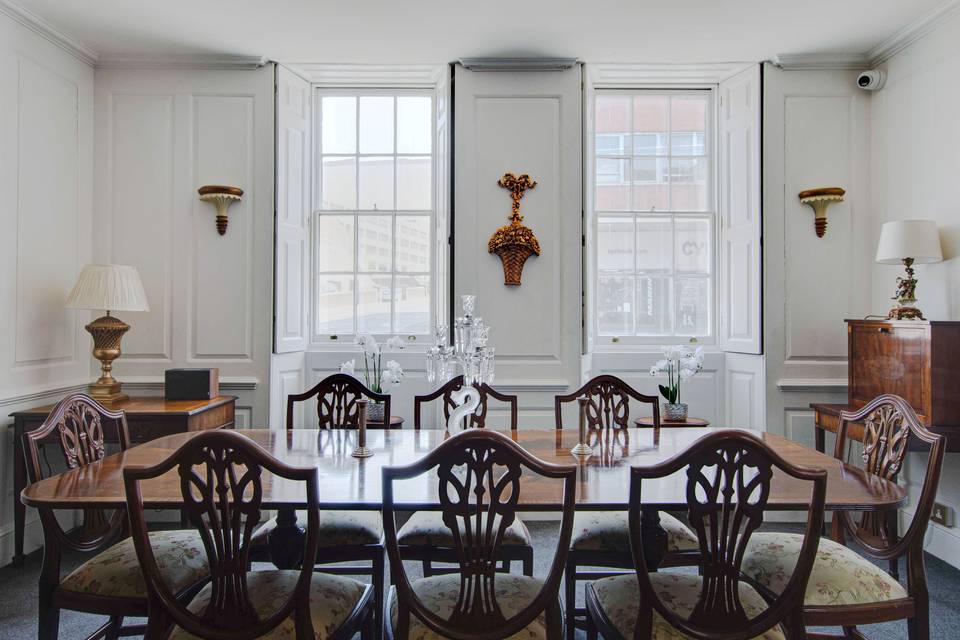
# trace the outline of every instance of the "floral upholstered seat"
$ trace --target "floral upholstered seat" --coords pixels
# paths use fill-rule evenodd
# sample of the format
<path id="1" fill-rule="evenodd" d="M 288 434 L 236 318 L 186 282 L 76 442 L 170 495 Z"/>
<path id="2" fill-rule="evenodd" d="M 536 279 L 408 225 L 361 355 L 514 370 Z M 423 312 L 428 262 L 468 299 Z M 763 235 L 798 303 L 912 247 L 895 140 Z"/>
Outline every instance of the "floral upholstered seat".
<path id="1" fill-rule="evenodd" d="M 59 588 L 67 591 L 109 597 L 136 598 L 147 598 L 147 588 L 132 538 L 126 538 L 87 561 L 63 579 Z M 198 532 L 191 530 L 175 530 L 149 533 L 151 544 L 161 573 L 172 590 L 178 593 L 206 578 L 209 573 L 206 554 Z"/>
<path id="2" fill-rule="evenodd" d="M 337 631 L 354 611 L 364 594 L 366 585 L 350 578 L 320 573 L 315 573 L 311 578 L 310 599 L 310 610 L 313 627 L 317 640 L 324 640 Z M 248 572 L 247 579 L 249 599 L 262 619 L 278 609 L 290 596 L 301 573 L 296 570 L 288 571 L 270 570 Z M 279 640 L 292 640 L 296 637 L 294 620 L 292 615 L 263 637 Z M 212 588 L 209 583 L 196 595 L 187 608 L 194 613 L 201 613 L 210 601 Z M 170 636 L 170 640 L 192 640 L 194 636 L 177 627 Z"/>
<path id="3" fill-rule="evenodd" d="M 571 550 L 611 551 L 630 554 L 630 540 L 627 513 L 623 512 L 578 512 L 575 516 Z M 665 512 L 660 512 L 660 523 L 667 534 L 669 552 L 686 551 L 697 551 L 699 542 L 694 532 L 675 517 Z"/>
<path id="4" fill-rule="evenodd" d="M 807 585 L 804 604 L 810 606 L 850 605 L 874 603 L 909 597 L 906 589 L 884 571 L 846 546 L 825 538 L 821 538 L 813 568 Z M 755 533 L 752 537 L 743 561 L 743 573 L 777 594 L 784 588 L 794 569 L 803 539 L 801 535 L 778 533 Z"/>
<path id="5" fill-rule="evenodd" d="M 452 532 L 443 522 L 440 512 L 415 512 L 405 524 L 398 530 L 398 541 L 400 545 L 415 545 L 443 547 L 454 547 L 454 542 Z M 528 546 L 532 545 L 530 533 L 522 521 L 518 517 L 504 532 L 502 544 L 506 546 L 515 546 L 519 545 Z"/>
<path id="6" fill-rule="evenodd" d="M 321 511 L 319 516 L 320 528 L 319 547 L 380 544 L 382 537 L 382 518 L 379 511 Z M 255 532 L 255 544 L 265 543 L 267 535 L 276 527 L 276 518 L 272 518 Z M 303 511 L 297 511 L 297 523 L 302 526 L 306 526 L 307 520 L 307 514 Z"/>
<path id="7" fill-rule="evenodd" d="M 626 638 L 632 638 L 640 608 L 640 593 L 637 576 L 632 574 L 595 580 L 590 586 L 607 620 Z M 702 580 L 699 575 L 662 571 L 650 575 L 651 581 L 662 602 L 679 616 L 687 619 L 693 611 L 701 594 Z M 740 600 L 748 617 L 753 618 L 763 612 L 767 605 L 760 595 L 747 583 L 741 582 L 739 586 Z M 651 640 L 681 640 L 687 637 L 669 623 L 654 610 Z M 775 626 L 759 637 L 763 640 L 784 640 L 785 636 L 779 626 Z"/>
<path id="8" fill-rule="evenodd" d="M 461 582 L 461 574 L 446 574 L 412 581 L 411 586 L 416 595 L 430 611 L 445 619 L 449 619 L 456 606 L 460 594 Z M 543 580 L 520 575 L 498 573 L 495 577 L 495 590 L 497 603 L 504 617 L 508 619 L 518 613 L 535 599 L 543 587 Z M 523 630 L 511 636 L 511 640 L 539 640 L 547 638 L 545 618 L 541 615 L 538 619 Z M 436 634 L 423 624 L 415 615 L 410 614 L 409 640 L 440 640 L 444 637 Z M 395 592 L 391 589 L 390 604 L 390 623 L 395 630 L 397 622 L 397 601 Z"/>

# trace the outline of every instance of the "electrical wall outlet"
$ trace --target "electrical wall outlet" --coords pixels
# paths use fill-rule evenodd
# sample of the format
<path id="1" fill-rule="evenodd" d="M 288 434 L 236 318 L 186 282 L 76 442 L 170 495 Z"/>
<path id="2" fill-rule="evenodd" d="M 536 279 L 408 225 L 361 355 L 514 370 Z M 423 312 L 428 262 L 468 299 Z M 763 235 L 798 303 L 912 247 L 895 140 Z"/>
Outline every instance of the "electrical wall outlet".
<path id="1" fill-rule="evenodd" d="M 946 527 L 952 527 L 952 514 L 951 509 L 947 506 L 937 502 L 934 503 L 930 518 L 931 521 Z"/>

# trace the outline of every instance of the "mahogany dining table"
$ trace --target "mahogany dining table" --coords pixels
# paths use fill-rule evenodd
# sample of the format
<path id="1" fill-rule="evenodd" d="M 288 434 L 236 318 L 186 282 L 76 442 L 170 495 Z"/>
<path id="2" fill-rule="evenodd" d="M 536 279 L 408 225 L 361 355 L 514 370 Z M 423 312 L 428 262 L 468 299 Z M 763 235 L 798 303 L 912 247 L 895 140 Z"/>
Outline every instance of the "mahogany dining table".
<path id="1" fill-rule="evenodd" d="M 317 468 L 320 476 L 320 508 L 326 510 L 379 510 L 382 504 L 381 469 L 386 466 L 411 464 L 450 436 L 446 430 L 368 430 L 367 445 L 375 453 L 367 459 L 350 456 L 358 438 L 356 429 L 307 430 L 240 430 L 285 464 Z M 594 453 L 583 461 L 569 454 L 578 439 L 577 430 L 523 429 L 504 431 L 534 455 L 550 463 L 578 464 L 576 510 L 626 510 L 628 501 L 630 467 L 654 465 L 678 454 L 699 438 L 720 428 L 718 427 L 655 430 L 638 428 L 598 430 L 589 436 Z M 122 469 L 127 466 L 145 466 L 159 463 L 196 433 L 169 435 L 109 456 L 100 461 L 44 479 L 25 488 L 20 496 L 25 505 L 64 509 L 116 508 L 125 506 Z M 778 435 L 753 431 L 785 459 L 797 465 L 827 469 L 826 510 L 893 510 L 905 503 L 906 491 L 900 486 Z M 270 544 L 273 562 L 282 568 L 296 566 L 300 528 L 293 510 L 307 506 L 303 485 L 263 473 L 263 509 L 278 510 L 278 525 L 271 535 L 278 539 Z M 645 551 L 652 568 L 665 554 L 666 536 L 659 524 L 658 511 L 685 511 L 686 475 L 682 471 L 664 479 L 644 482 L 642 496 Z M 560 482 L 528 474 L 521 477 L 518 510 L 547 512 L 561 509 L 562 489 Z M 426 475 L 395 484 L 394 493 L 397 510 L 439 510 L 437 478 Z M 810 502 L 810 485 L 774 471 L 767 509 L 806 512 Z M 175 468 L 165 475 L 140 485 L 145 509 L 179 509 L 183 504 Z"/>

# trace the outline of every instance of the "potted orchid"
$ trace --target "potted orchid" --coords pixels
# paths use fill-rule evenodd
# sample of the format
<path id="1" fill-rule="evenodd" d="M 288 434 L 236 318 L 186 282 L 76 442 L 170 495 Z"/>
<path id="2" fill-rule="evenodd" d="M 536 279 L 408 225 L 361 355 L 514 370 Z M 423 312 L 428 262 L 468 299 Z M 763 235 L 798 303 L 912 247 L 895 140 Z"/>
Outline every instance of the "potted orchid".
<path id="1" fill-rule="evenodd" d="M 660 384 L 659 389 L 666 402 L 662 403 L 662 410 L 666 420 L 683 422 L 687 419 L 688 407 L 686 403 L 680 402 L 680 393 L 682 381 L 689 379 L 702 370 L 703 362 L 703 352 L 702 347 L 691 348 L 684 345 L 672 345 L 663 347 L 664 357 L 657 362 L 650 370 L 651 376 L 666 373 L 667 377 L 667 385 Z"/>
<path id="2" fill-rule="evenodd" d="M 355 344 L 360 347 L 363 354 L 363 379 L 367 387 L 376 393 L 382 394 L 401 383 L 404 375 L 403 369 L 396 360 L 388 360 L 384 366 L 383 357 L 383 351 L 402 351 L 406 345 L 405 341 L 399 336 L 394 336 L 387 339 L 384 344 L 379 344 L 372 335 L 366 334 L 357 335 Z M 368 406 L 368 419 L 373 422 L 385 422 L 384 405 L 380 403 L 373 403 Z M 340 364 L 340 372 L 359 378 L 356 373 L 356 358 Z"/>

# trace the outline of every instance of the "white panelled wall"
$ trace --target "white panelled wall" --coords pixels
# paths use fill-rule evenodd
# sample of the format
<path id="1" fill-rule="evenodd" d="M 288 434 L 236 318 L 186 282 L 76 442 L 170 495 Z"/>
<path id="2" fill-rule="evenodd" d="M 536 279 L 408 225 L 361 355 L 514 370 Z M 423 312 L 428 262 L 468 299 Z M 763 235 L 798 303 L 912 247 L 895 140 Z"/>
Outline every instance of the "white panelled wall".
<path id="1" fill-rule="evenodd" d="M 93 69 L 0 11 L 0 226 L 0 306 L 4 311 L 3 333 L 0 337 L 0 425 L 11 425 L 8 413 L 52 402 L 90 382 L 89 337 L 83 329 L 89 313 L 65 310 L 64 302 L 81 267 L 91 259 L 93 176 L 93 106 L 94 78 Z M 0 454 L 0 565 L 13 555 L 13 514 L 12 453 L 12 427 L 3 430 Z M 33 550 L 43 541 L 36 513 L 27 513 L 26 550 Z"/>

